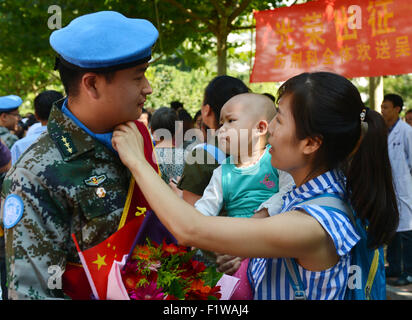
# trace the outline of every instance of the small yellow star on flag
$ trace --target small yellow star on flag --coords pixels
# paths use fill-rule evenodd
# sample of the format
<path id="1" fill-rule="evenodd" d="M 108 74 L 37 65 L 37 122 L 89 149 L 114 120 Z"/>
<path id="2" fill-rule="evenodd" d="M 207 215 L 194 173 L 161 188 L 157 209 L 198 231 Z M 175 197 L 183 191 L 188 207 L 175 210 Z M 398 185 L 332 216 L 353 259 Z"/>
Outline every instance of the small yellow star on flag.
<path id="1" fill-rule="evenodd" d="M 106 255 L 102 256 L 101 257 L 98 253 L 97 255 L 97 260 L 96 260 L 91 263 L 93 263 L 98 265 L 98 270 L 100 270 L 101 266 L 107 266 L 107 265 L 105 261 Z"/>

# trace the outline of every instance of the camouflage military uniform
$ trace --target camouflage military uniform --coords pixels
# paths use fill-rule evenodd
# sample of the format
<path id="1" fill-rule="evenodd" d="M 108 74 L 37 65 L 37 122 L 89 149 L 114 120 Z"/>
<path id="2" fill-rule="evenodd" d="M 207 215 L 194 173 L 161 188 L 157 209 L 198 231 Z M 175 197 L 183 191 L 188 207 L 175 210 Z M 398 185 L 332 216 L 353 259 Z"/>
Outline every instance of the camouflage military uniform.
<path id="1" fill-rule="evenodd" d="M 13 227 L 5 230 L 6 240 L 6 258 L 10 299 L 44 299 L 67 298 L 61 289 L 49 289 L 48 282 L 50 275 L 48 271 L 49 266 L 58 265 L 64 273 L 67 262 L 81 263 L 70 235 L 75 234 L 81 249 L 85 250 L 101 242 L 117 230 L 126 198 L 130 177 L 130 173 L 123 165 L 115 154 L 80 128 L 60 110 L 61 106 L 54 106 L 50 115 L 47 132 L 43 133 L 38 142 L 30 147 L 21 157 L 17 163 L 8 173 L 3 184 L 3 200 L 10 193 L 20 196 L 24 204 L 23 218 Z M 96 192 L 98 188 L 92 184 L 90 180 L 99 181 L 105 193 Z M 2 207 L 2 218 L 4 213 Z"/>
<path id="2" fill-rule="evenodd" d="M 15 135 L 13 134 L 5 127 L 0 126 L 0 138 L 9 149 L 11 149 L 11 148 L 16 141 L 20 139 Z"/>

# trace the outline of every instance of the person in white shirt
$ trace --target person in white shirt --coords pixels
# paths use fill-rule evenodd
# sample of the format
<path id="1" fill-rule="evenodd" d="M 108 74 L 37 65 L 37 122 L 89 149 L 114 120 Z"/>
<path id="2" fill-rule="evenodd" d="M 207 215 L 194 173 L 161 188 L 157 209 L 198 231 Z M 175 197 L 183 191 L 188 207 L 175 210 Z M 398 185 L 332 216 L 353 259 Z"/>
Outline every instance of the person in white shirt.
<path id="1" fill-rule="evenodd" d="M 26 137 L 19 140 L 13 145 L 11 149 L 12 161 L 12 165 L 14 165 L 22 154 L 34 143 L 43 132 L 47 130 L 47 124 L 49 115 L 54 102 L 63 98 L 62 94 L 56 91 L 52 90 L 48 90 L 39 94 L 34 100 L 35 115 L 40 124 L 30 129 L 27 133 Z"/>
<path id="2" fill-rule="evenodd" d="M 412 173 L 412 127 L 400 119 L 399 115 L 403 107 L 403 98 L 396 94 L 388 94 L 384 96 L 381 108 L 383 117 L 389 130 L 388 141 L 388 151 L 392 169 L 394 183 L 400 218 L 396 234 L 394 238 L 387 248 L 387 260 L 389 264 L 387 271 L 387 277 L 399 277 L 393 284 L 398 286 L 407 285 L 412 283 Z"/>

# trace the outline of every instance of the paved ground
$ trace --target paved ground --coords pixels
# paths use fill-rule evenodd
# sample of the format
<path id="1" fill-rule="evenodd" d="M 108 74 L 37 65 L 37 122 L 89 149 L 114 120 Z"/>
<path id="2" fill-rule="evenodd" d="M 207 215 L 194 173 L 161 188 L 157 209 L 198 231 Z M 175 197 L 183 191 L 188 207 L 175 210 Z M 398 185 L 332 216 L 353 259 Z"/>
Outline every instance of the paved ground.
<path id="1" fill-rule="evenodd" d="M 412 284 L 406 285 L 408 286 L 394 286 L 390 284 L 397 279 L 395 278 L 387 278 L 387 299 L 390 300 L 412 300 Z"/>

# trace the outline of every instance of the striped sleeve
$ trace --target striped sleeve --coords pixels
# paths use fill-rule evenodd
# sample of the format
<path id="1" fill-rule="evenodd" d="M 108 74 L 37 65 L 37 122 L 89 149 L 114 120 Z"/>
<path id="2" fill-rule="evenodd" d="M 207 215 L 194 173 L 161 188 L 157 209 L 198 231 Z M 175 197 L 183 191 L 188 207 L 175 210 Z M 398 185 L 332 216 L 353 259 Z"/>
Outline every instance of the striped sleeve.
<path id="1" fill-rule="evenodd" d="M 297 206 L 293 209 L 302 209 L 318 221 L 327 232 L 333 241 L 338 255 L 343 256 L 349 253 L 350 251 L 361 238 L 355 230 L 348 217 L 340 212 L 334 210 L 330 208 L 323 207 L 318 205 L 303 205 L 301 206 Z"/>

